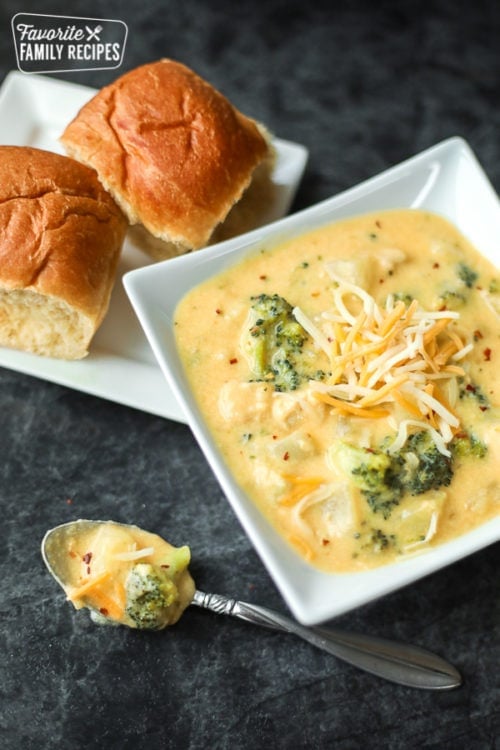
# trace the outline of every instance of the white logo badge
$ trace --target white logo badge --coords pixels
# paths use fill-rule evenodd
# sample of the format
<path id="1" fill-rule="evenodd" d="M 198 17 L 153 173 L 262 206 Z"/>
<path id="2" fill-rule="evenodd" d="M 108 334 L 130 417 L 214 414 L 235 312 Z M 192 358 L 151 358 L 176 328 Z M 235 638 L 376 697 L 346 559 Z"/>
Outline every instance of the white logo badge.
<path id="1" fill-rule="evenodd" d="M 127 25 L 119 20 L 89 18 L 23 13 L 18 13 L 11 19 L 18 69 L 26 73 L 67 72 L 82 70 L 117 68 L 122 64 L 128 31 Z"/>

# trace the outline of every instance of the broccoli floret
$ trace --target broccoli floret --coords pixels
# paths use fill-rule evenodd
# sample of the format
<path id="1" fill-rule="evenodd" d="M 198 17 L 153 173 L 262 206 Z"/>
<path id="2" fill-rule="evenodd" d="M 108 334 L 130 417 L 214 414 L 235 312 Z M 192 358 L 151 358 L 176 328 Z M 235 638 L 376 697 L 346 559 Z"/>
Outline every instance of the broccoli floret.
<path id="1" fill-rule="evenodd" d="M 145 563 L 138 563 L 131 569 L 126 582 L 126 613 L 134 623 L 137 628 L 155 630 L 160 629 L 168 623 L 169 616 L 168 611 L 178 598 L 178 589 L 168 572 L 160 567 Z"/>
<path id="2" fill-rule="evenodd" d="M 346 473 L 350 474 L 374 513 L 381 513 L 384 518 L 388 518 L 394 507 L 399 504 L 403 493 L 395 475 L 392 457 L 387 452 L 359 447 L 341 441 L 330 448 L 330 457 Z"/>
<path id="3" fill-rule="evenodd" d="M 302 377 L 292 363 L 289 358 L 277 356 L 273 360 L 272 372 L 274 376 L 274 386 L 276 391 L 287 391 L 296 390 L 302 381 Z"/>
<path id="4" fill-rule="evenodd" d="M 287 300 L 277 294 L 272 295 L 262 294 L 252 298 L 252 308 L 258 316 L 250 333 L 255 337 L 267 337 L 271 331 L 276 346 L 280 346 L 285 343 L 294 352 L 300 351 L 307 337 L 306 330 L 293 318 L 293 308 Z"/>
<path id="5" fill-rule="evenodd" d="M 370 449 L 357 447 L 341 441 L 330 448 L 330 457 L 345 473 L 350 474 L 355 484 L 359 487 L 373 513 L 380 513 L 385 519 L 389 518 L 395 506 L 399 504 L 405 495 L 418 495 L 450 484 L 453 476 L 452 460 L 439 452 L 429 433 L 425 430 L 409 436 L 404 447 L 399 452 L 391 453 L 388 449 L 389 441 L 384 441 L 380 449 Z"/>
<path id="6" fill-rule="evenodd" d="M 398 455 L 396 460 L 401 463 L 402 472 L 398 480 L 409 494 L 416 495 L 444 486 L 449 486 L 454 475 L 450 458 L 439 452 L 429 432 L 423 430 L 409 436 L 404 447 Z"/>
<path id="7" fill-rule="evenodd" d="M 277 294 L 272 295 L 262 294 L 252 298 L 252 320 L 249 330 L 245 330 L 242 344 L 246 355 L 248 356 L 253 374 L 257 380 L 269 380 L 277 391 L 289 391 L 297 389 L 303 381 L 310 378 L 306 371 L 303 360 L 303 347 L 309 336 L 305 329 L 293 317 L 293 307 L 282 297 Z"/>
<path id="8" fill-rule="evenodd" d="M 484 458 L 487 453 L 487 447 L 477 436 L 465 432 L 461 432 L 455 436 L 451 444 L 452 452 L 454 457 L 465 458 L 469 457 L 476 458 Z"/>
<path id="9" fill-rule="evenodd" d="M 477 272 L 472 269 L 464 263 L 460 263 L 457 267 L 457 274 L 460 280 L 464 283 L 467 288 L 471 289 L 478 278 Z"/>

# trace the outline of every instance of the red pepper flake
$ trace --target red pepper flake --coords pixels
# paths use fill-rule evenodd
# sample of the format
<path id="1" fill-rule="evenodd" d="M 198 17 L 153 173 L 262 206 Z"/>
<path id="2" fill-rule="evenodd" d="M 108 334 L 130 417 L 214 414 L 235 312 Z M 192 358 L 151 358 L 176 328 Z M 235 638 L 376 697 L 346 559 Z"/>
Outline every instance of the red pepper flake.
<path id="1" fill-rule="evenodd" d="M 99 609 L 99 612 L 104 616 L 108 616 L 109 612 L 105 607 L 103 607 Z"/>
<path id="2" fill-rule="evenodd" d="M 479 407 L 482 412 L 484 412 L 489 408 L 486 406 L 481 406 Z"/>
<path id="3" fill-rule="evenodd" d="M 68 554 L 69 554 L 70 557 L 74 559 L 75 557 L 76 559 L 77 555 L 74 551 L 75 550 L 70 550 Z"/>
<path id="4" fill-rule="evenodd" d="M 236 364 L 238 361 L 239 360 L 235 357 L 234 357 L 230 359 L 229 362 L 232 365 Z"/>
<path id="5" fill-rule="evenodd" d="M 476 329 L 473 333 L 473 337 L 475 341 L 477 341 L 483 338 L 483 336 L 480 330 L 478 329 Z"/>
<path id="6" fill-rule="evenodd" d="M 170 568 L 170 565 L 168 564 L 161 564 L 160 567 L 166 569 Z"/>
<path id="7" fill-rule="evenodd" d="M 330 544 L 330 540 L 325 538 L 321 540 L 323 541 L 321 542 L 323 546 L 326 546 Z"/>
<path id="8" fill-rule="evenodd" d="M 288 461 L 289 459 L 289 453 L 287 450 L 283 455 L 283 459 L 284 461 Z"/>
<path id="9" fill-rule="evenodd" d="M 485 348 L 483 352 L 485 362 L 486 361 L 490 361 L 491 359 L 491 355 L 492 353 L 491 348 L 487 347 L 488 348 Z"/>
<path id="10" fill-rule="evenodd" d="M 382 224 L 381 224 L 380 220 L 376 220 L 375 223 L 376 226 L 380 229 L 382 228 Z"/>
<path id="11" fill-rule="evenodd" d="M 261 274 L 259 277 L 260 280 L 265 280 L 267 279 L 267 275 L 265 274 Z"/>
<path id="12" fill-rule="evenodd" d="M 222 313 L 222 309 L 218 308 L 217 309 L 216 307 L 215 312 L 217 315 L 221 315 Z"/>
<path id="13" fill-rule="evenodd" d="M 86 564 L 86 571 L 87 575 L 91 575 L 91 569 L 90 565 L 92 557 L 92 553 L 86 553 L 86 555 L 84 555 L 82 559 L 85 564 Z"/>
<path id="14" fill-rule="evenodd" d="M 467 384 L 465 390 L 466 390 L 470 392 L 475 393 L 476 391 L 476 387 L 471 384 Z"/>
<path id="15" fill-rule="evenodd" d="M 440 265 L 438 262 L 434 262 L 433 266 L 432 267 L 433 269 L 437 269 L 441 266 Z"/>
<path id="16" fill-rule="evenodd" d="M 274 440 L 278 439 L 278 436 L 274 434 L 272 436 L 273 441 Z"/>

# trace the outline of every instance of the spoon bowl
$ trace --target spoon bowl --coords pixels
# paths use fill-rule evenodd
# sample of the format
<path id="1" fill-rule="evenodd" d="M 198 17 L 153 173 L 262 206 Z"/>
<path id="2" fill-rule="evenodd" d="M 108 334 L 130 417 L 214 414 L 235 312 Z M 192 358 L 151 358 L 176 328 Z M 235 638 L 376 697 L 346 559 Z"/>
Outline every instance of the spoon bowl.
<path id="1" fill-rule="evenodd" d="M 67 554 L 67 547 L 69 539 L 73 537 L 76 531 L 80 533 L 97 530 L 100 525 L 106 522 L 81 519 L 77 521 L 69 522 L 58 526 L 47 531 L 42 541 L 41 550 L 43 560 L 47 568 L 52 576 L 63 589 L 71 583 L 69 573 L 69 569 L 66 563 L 65 558 Z"/>

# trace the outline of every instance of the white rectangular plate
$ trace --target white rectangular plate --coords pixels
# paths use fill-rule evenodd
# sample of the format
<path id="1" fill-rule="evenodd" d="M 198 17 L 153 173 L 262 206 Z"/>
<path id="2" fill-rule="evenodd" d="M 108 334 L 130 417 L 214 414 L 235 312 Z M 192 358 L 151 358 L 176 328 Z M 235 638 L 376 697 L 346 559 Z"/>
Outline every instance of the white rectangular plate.
<path id="1" fill-rule="evenodd" d="M 500 539 L 500 517 L 450 542 L 413 557 L 370 571 L 351 574 L 329 574 L 321 572 L 302 561 L 271 527 L 252 502 L 239 487 L 226 467 L 208 430 L 187 384 L 176 348 L 173 321 L 176 305 L 190 288 L 258 249 L 264 243 L 268 246 L 332 221 L 361 213 L 394 208 L 412 207 L 426 209 L 444 215 L 464 233 L 486 257 L 498 266 L 500 259 L 500 205 L 496 195 L 468 145 L 460 138 L 452 138 L 338 196 L 247 235 L 209 248 L 197 262 L 190 255 L 157 265 L 153 272 L 147 268 L 128 273 L 123 282 L 162 369 L 185 411 L 187 420 L 234 510 L 295 616 L 305 624 L 313 624 L 335 616 L 407 584 Z"/>
<path id="2" fill-rule="evenodd" d="M 69 362 L 45 358 L 0 347 L 0 365 L 177 421 L 184 421 L 183 412 L 164 378 L 126 296 L 121 283 L 116 283 L 108 312 L 92 343 L 90 353 L 83 361 Z M 38 75 L 26 75 L 13 70 L 6 78 L 0 90 L 0 145 L 26 145 L 64 153 L 58 140 L 64 129 L 78 111 L 95 93 L 94 89 Z M 273 179 L 277 189 L 267 218 L 272 221 L 288 213 L 309 156 L 304 146 L 276 138 L 277 161 Z M 151 260 L 127 237 L 124 245 L 117 278 L 118 282 L 127 271 L 151 264 Z"/>

